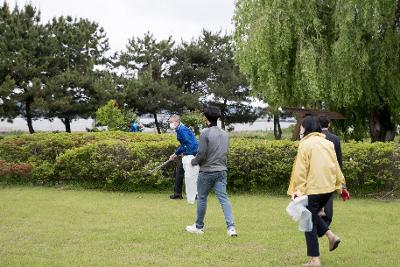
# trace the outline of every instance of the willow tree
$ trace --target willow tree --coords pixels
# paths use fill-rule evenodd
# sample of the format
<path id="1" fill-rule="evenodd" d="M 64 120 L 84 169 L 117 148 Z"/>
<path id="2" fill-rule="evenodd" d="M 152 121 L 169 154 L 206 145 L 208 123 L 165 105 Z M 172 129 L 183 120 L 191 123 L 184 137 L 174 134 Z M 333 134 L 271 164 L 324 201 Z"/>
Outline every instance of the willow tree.
<path id="1" fill-rule="evenodd" d="M 343 0 L 338 2 L 336 10 L 336 29 L 339 33 L 333 47 L 334 64 L 332 74 L 332 90 L 330 96 L 331 106 L 346 110 L 346 113 L 355 113 L 359 120 L 365 119 L 368 123 L 370 134 L 372 141 L 384 141 L 393 140 L 396 132 L 396 128 L 400 113 L 400 0 L 382 0 L 354 1 Z"/>
<path id="2" fill-rule="evenodd" d="M 275 0 L 238 0 L 234 20 L 236 28 L 235 37 L 237 51 L 236 58 L 242 70 L 249 79 L 255 93 L 263 97 L 271 106 L 276 107 L 287 105 L 336 110 L 344 113 L 350 119 L 347 125 L 360 132 L 369 123 L 372 141 L 393 139 L 394 125 L 393 121 L 397 119 L 399 103 L 399 43 L 399 1 L 391 1 L 381 0 L 377 1 L 313 0 L 283 1 Z"/>
<path id="3" fill-rule="evenodd" d="M 316 4 L 320 1 L 280 1 L 276 0 L 252 1 L 238 0 L 234 20 L 236 28 L 235 34 L 236 50 L 236 60 L 249 80 L 254 93 L 268 103 L 277 115 L 278 106 L 300 106 L 320 108 L 324 105 L 323 100 L 330 85 L 326 78 L 330 63 L 330 45 L 333 35 L 331 31 L 333 7 L 329 4 L 333 1 L 326 1 Z M 275 115 L 275 122 L 279 121 Z"/>

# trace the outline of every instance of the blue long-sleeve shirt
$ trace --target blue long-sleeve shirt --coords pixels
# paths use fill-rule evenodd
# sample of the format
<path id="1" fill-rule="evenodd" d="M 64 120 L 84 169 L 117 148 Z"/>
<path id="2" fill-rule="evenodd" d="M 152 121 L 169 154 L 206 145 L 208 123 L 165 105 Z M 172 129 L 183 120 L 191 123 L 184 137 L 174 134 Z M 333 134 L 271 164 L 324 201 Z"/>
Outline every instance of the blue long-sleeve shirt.
<path id="1" fill-rule="evenodd" d="M 180 143 L 180 145 L 175 152 L 176 156 L 181 154 L 186 155 L 195 155 L 197 154 L 198 146 L 198 142 L 195 136 L 191 130 L 181 123 L 176 129 L 177 139 Z"/>

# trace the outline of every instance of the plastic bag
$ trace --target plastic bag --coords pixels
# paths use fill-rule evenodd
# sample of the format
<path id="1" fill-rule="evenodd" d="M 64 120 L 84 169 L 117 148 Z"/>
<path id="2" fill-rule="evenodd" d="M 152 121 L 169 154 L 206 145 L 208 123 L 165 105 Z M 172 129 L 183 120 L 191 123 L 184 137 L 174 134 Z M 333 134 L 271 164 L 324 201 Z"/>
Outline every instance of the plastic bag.
<path id="1" fill-rule="evenodd" d="M 294 199 L 294 200 L 290 202 L 286 209 L 287 213 L 291 216 L 293 220 L 299 224 L 299 231 L 305 232 L 309 232 L 312 230 L 313 226 L 312 220 L 312 216 L 311 212 L 305 207 L 308 205 L 308 196 L 304 195 L 305 196 L 298 197 Z"/>
<path id="2" fill-rule="evenodd" d="M 194 157 L 193 155 L 187 155 L 182 158 L 182 162 L 184 170 L 185 186 L 185 187 L 187 202 L 191 204 L 194 204 L 197 193 L 197 183 L 199 172 L 199 167 L 198 165 L 192 166 L 191 161 Z"/>

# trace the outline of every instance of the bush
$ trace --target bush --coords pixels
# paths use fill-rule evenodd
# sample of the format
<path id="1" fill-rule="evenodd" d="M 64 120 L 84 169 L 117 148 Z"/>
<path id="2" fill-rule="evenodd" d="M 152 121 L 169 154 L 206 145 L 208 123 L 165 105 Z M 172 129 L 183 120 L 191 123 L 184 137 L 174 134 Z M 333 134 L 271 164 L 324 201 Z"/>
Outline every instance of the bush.
<path id="1" fill-rule="evenodd" d="M 2 160 L 0 160 L 0 178 L 6 182 L 7 183 L 19 183 L 29 181 L 29 175 L 31 174 L 32 168 L 33 168 L 31 164 L 27 163 L 9 163 Z"/>
<path id="2" fill-rule="evenodd" d="M 130 125 L 136 119 L 134 113 L 129 111 L 121 110 L 118 106 L 116 100 L 110 100 L 107 104 L 99 108 L 96 113 L 97 124 L 101 126 L 107 126 L 110 131 L 120 130 L 123 131 L 129 131 Z"/>
<path id="3" fill-rule="evenodd" d="M 187 113 L 182 115 L 181 118 L 182 123 L 189 127 L 196 135 L 199 135 L 200 134 L 200 130 L 206 127 L 203 117 L 204 117 L 203 113 L 199 111 L 193 111 L 189 113 Z"/>
<path id="4" fill-rule="evenodd" d="M 265 141 L 257 139 L 234 138 L 231 144 L 231 149 L 229 157 L 229 187 L 235 191 L 254 191 L 265 190 L 283 193 L 286 191 L 289 181 L 293 163 L 297 152 L 294 142 L 288 141 Z M 353 194 L 360 195 L 383 191 L 389 191 L 396 188 L 399 184 L 400 161 L 400 146 L 392 143 L 367 143 L 353 142 L 342 144 L 343 156 L 343 172 L 345 176 L 347 185 Z"/>
<path id="5" fill-rule="evenodd" d="M 231 142 L 229 158 L 228 162 L 229 168 L 228 174 L 229 176 L 229 187 L 235 191 L 243 191 L 278 190 L 283 193 L 287 188 L 294 159 L 296 155 L 296 149 L 293 142 L 289 141 L 267 141 L 259 139 L 233 138 Z"/>
<path id="6" fill-rule="evenodd" d="M 124 152 L 123 147 L 128 147 L 130 152 L 135 152 L 134 145 L 147 146 L 151 147 L 151 143 L 160 144 L 167 142 L 171 147 L 163 160 L 174 151 L 177 144 L 174 135 L 167 135 L 119 132 L 99 132 L 95 133 L 39 133 L 30 135 L 8 136 L 0 141 L 0 161 L 19 163 L 28 162 L 33 168 L 29 174 L 30 182 L 34 184 L 43 184 L 52 185 L 62 183 L 70 183 L 79 184 L 93 188 L 104 188 L 124 190 L 134 190 L 141 184 L 143 188 L 153 183 L 158 188 L 173 183 L 169 180 L 164 178 L 160 173 L 150 176 L 139 177 L 141 172 L 139 167 L 131 169 L 127 168 L 120 169 L 115 167 L 125 166 L 121 158 Z M 146 150 L 150 153 L 142 153 L 141 161 L 131 160 L 132 166 L 141 166 L 154 167 L 158 162 L 156 157 L 149 165 L 150 158 L 146 160 L 146 156 L 157 154 L 161 149 L 154 150 L 157 145 L 153 145 L 151 151 Z M 16 173 L 11 175 L 0 174 L 0 179 L 18 182 L 27 182 L 27 176 Z M 166 173 L 172 178 L 171 166 Z"/>
<path id="7" fill-rule="evenodd" d="M 55 166 L 56 181 L 60 181 L 71 182 L 79 184 L 89 185 L 95 188 L 103 188 L 123 190 L 128 191 L 149 188 L 165 188 L 173 183 L 165 177 L 173 177 L 173 166 L 149 176 L 148 171 L 157 164 L 159 160 L 166 160 L 173 151 L 177 144 L 168 141 L 143 143 L 139 144 L 129 144 L 119 141 L 104 141 L 95 144 L 91 144 L 75 149 L 68 151 L 57 159 Z"/>
<path id="8" fill-rule="evenodd" d="M 148 171 L 167 159 L 178 145 L 174 135 L 168 134 L 161 135 L 157 134 L 113 132 L 102 132 L 100 133 L 74 133 L 40 134 L 13 136 L 7 136 L 0 140 L 0 156 L 1 164 L 0 179 L 15 182 L 28 181 L 35 184 L 77 184 L 92 188 L 103 188 L 111 190 L 122 190 L 127 191 L 149 189 L 164 189 L 173 185 L 175 164 L 171 164 L 159 172 L 148 176 Z M 242 192 L 267 191 L 285 194 L 287 188 L 294 159 L 297 151 L 295 143 L 291 141 L 270 141 L 261 139 L 243 138 L 231 138 L 228 162 L 228 190 Z M 383 191 L 389 191 L 399 186 L 400 168 L 400 145 L 396 143 L 359 143 L 354 142 L 343 144 L 344 173 L 350 192 L 360 195 Z M 24 173 L 10 172 L 10 166 L 31 166 L 30 170 Z"/>
<path id="9" fill-rule="evenodd" d="M 37 161 L 37 160 L 54 162 L 56 158 L 66 152 L 67 150 L 98 142 L 108 140 L 117 140 L 128 143 L 170 140 L 175 140 L 174 135 L 145 134 L 141 133 L 116 132 L 73 133 L 45 133 L 27 134 L 15 136 L 7 136 L 0 140 L 0 160 L 4 160 L 10 162 L 18 162 Z"/>
<path id="10" fill-rule="evenodd" d="M 396 150 L 393 143 L 379 143 L 381 142 L 371 143 L 352 142 L 350 143 L 346 143 L 343 147 L 343 172 L 346 178 L 346 182 L 351 186 L 351 190 L 355 193 L 370 193 L 378 191 L 387 191 L 393 189 L 398 179 L 396 173 L 399 167 L 394 164 L 400 159 L 395 160 L 395 154 L 400 152 L 399 151 L 397 146 Z"/>

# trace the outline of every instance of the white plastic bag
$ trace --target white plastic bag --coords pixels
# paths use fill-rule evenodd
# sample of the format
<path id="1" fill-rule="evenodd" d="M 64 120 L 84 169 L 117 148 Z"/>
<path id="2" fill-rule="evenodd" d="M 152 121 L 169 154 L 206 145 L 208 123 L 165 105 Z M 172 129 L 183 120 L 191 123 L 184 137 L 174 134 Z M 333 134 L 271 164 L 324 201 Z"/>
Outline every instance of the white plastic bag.
<path id="1" fill-rule="evenodd" d="M 185 186 L 186 195 L 188 203 L 193 204 L 195 203 L 195 199 L 197 194 L 197 181 L 199 173 L 199 167 L 198 165 L 192 166 L 191 161 L 194 157 L 193 155 L 186 155 L 188 156 L 183 156 L 182 161 L 183 166 L 184 170 Z"/>
<path id="2" fill-rule="evenodd" d="M 299 224 L 299 231 L 305 232 L 309 232 L 312 230 L 313 226 L 312 220 L 312 216 L 311 212 L 305 207 L 308 205 L 308 196 L 304 195 L 305 196 L 298 197 L 294 199 L 294 200 L 290 202 L 286 209 L 287 213 L 291 216 L 293 220 Z"/>

